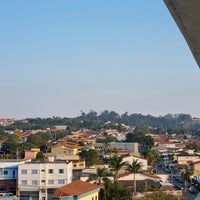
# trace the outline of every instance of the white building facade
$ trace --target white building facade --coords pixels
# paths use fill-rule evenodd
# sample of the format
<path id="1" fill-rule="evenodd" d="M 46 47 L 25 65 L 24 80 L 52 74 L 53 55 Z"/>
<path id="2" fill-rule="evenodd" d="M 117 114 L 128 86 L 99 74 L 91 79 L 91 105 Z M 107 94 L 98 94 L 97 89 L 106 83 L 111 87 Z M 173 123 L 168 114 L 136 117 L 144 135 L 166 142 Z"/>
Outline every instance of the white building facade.
<path id="1" fill-rule="evenodd" d="M 28 200 L 44 200 L 51 199 L 51 197 L 55 189 L 69 183 L 71 183 L 72 179 L 72 167 L 73 167 L 71 162 L 68 163 L 64 162 L 29 162 L 31 163 L 26 163 L 18 166 L 18 195 L 21 199 Z"/>
<path id="2" fill-rule="evenodd" d="M 138 162 L 142 164 L 142 165 L 141 169 L 145 171 L 147 171 L 147 159 L 142 158 L 134 156 L 124 156 L 123 158 L 123 162 L 128 162 L 126 163 L 132 164 L 133 160 L 136 161 L 137 159 Z"/>

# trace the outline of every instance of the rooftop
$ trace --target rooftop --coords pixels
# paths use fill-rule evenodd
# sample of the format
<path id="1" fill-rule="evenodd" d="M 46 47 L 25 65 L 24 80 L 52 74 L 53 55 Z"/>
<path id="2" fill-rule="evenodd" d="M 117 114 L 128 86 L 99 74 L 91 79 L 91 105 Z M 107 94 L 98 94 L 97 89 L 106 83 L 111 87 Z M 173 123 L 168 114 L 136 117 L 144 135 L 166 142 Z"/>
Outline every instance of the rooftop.
<path id="1" fill-rule="evenodd" d="M 61 187 L 57 189 L 54 193 L 53 198 L 66 197 L 68 197 L 78 195 L 82 195 L 86 193 L 90 192 L 94 190 L 100 189 L 101 187 L 101 186 L 93 184 L 87 182 L 79 181 L 81 180 L 77 180 L 71 183 Z"/>

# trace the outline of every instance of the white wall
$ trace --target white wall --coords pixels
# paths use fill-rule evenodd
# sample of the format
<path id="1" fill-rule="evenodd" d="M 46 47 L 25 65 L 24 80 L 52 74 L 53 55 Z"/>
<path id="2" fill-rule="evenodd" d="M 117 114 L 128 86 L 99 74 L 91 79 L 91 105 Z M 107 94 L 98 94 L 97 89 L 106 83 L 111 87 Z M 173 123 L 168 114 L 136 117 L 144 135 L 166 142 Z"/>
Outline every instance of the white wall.
<path id="1" fill-rule="evenodd" d="M 127 162 L 131 164 L 133 161 L 134 160 L 139 160 L 137 161 L 142 163 L 142 170 L 145 170 L 146 172 L 147 168 L 147 160 L 145 159 L 133 156 L 130 156 L 123 158 L 123 162 Z"/>
<path id="2" fill-rule="evenodd" d="M 64 162 L 60 163 L 56 162 L 51 162 L 53 163 L 47 162 L 49 163 L 27 163 L 20 165 L 19 164 L 18 173 L 18 187 L 20 191 L 38 191 L 41 187 L 46 189 L 55 188 L 62 186 L 71 182 L 72 180 L 72 163 L 68 163 L 68 164 Z M 23 174 L 21 170 L 27 170 L 27 174 Z M 50 185 L 49 180 L 53 180 L 53 184 L 52 182 Z M 34 175 L 32 170 L 35 170 L 36 174 L 35 173 Z M 24 182 L 27 181 L 27 186 L 25 182 L 23 186 L 23 182 Z M 49 170 L 53 170 L 51 174 Z M 32 183 L 37 180 L 37 183 Z M 60 170 L 64 170 L 62 172 L 62 174 Z M 64 181 L 63 182 L 63 183 L 60 182 Z"/>

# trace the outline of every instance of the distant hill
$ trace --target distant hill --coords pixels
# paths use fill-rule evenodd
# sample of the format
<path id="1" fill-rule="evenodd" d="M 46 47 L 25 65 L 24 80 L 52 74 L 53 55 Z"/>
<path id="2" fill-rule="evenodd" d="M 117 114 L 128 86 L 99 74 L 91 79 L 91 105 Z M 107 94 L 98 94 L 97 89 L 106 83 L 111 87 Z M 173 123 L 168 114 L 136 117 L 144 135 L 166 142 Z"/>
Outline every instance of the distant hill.
<path id="1" fill-rule="evenodd" d="M 188 114 L 174 114 L 176 115 L 169 114 L 162 116 L 157 117 L 150 115 L 144 115 L 135 113 L 130 115 L 126 112 L 120 116 L 117 112 L 105 110 L 99 114 L 92 110 L 88 113 L 82 112 L 80 116 L 72 118 L 63 117 L 65 118 L 58 117 L 46 118 L 28 118 L 24 120 L 18 121 L 8 126 L 4 127 L 5 130 L 11 130 L 18 129 L 27 130 L 34 129 L 32 130 L 40 129 L 44 129 L 58 125 L 66 125 L 68 130 L 77 130 L 83 128 L 87 128 L 93 130 L 98 130 L 102 128 L 106 128 L 109 124 L 110 126 L 115 125 L 119 125 L 123 124 L 127 126 L 136 127 L 140 126 L 147 127 L 151 127 L 168 129 L 173 128 L 181 129 L 200 130 L 200 123 L 198 118 L 193 118 Z"/>

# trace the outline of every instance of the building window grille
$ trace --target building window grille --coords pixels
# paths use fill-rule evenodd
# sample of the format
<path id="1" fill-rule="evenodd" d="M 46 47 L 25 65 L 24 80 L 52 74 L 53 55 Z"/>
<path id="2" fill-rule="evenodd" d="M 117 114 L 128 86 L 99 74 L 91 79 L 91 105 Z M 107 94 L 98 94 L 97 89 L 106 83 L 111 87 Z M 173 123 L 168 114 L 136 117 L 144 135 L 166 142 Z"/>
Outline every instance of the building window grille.
<path id="1" fill-rule="evenodd" d="M 6 170 L 4 170 L 3 174 L 6 175 L 8 175 L 8 171 Z"/>
<path id="2" fill-rule="evenodd" d="M 37 174 L 37 169 L 32 169 L 32 174 Z"/>
<path id="3" fill-rule="evenodd" d="M 27 174 L 27 170 L 26 169 L 22 169 L 21 172 L 21 174 Z"/>
<path id="4" fill-rule="evenodd" d="M 49 181 L 48 179 L 48 184 L 51 184 L 49 185 L 54 184 L 54 180 L 50 179 Z"/>
<path id="5" fill-rule="evenodd" d="M 21 185 L 27 185 L 27 180 L 22 180 L 21 183 Z"/>
<path id="6" fill-rule="evenodd" d="M 38 185 L 38 180 L 32 180 L 32 185 Z"/>
<path id="7" fill-rule="evenodd" d="M 63 179 L 59 179 L 58 182 L 58 184 L 65 184 L 65 180 Z"/>

